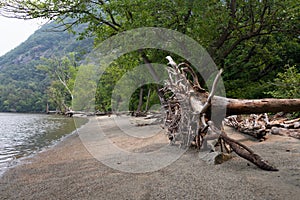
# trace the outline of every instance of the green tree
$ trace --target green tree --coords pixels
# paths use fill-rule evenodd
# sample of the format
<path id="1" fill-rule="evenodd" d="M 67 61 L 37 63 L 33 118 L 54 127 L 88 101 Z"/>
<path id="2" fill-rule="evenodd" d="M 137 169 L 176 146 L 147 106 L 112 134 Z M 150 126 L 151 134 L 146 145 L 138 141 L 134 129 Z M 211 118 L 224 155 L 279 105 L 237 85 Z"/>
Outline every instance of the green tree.
<path id="1" fill-rule="evenodd" d="M 206 48 L 215 61 L 217 65 L 225 69 L 223 77 L 228 95 L 232 97 L 250 97 L 255 98 L 262 97 L 268 89 L 265 85 L 270 79 L 283 70 L 285 64 L 295 65 L 299 66 L 299 33 L 300 27 L 299 19 L 300 7 L 297 0 L 287 0 L 283 1 L 277 0 L 214 0 L 210 1 L 202 0 L 183 1 L 179 0 L 163 0 L 159 1 L 153 0 L 126 0 L 94 1 L 72 0 L 62 1 L 8 0 L 0 11 L 4 15 L 11 15 L 22 18 L 36 18 L 40 17 L 62 21 L 66 18 L 74 19 L 65 24 L 67 29 L 79 24 L 87 23 L 88 27 L 80 33 L 82 37 L 96 36 L 96 44 L 115 34 L 123 31 L 145 26 L 163 27 L 179 31 L 193 38 Z M 145 61 L 155 62 L 163 60 L 165 54 L 154 50 L 141 51 L 137 56 Z"/>
<path id="2" fill-rule="evenodd" d="M 300 68 L 296 66 L 292 66 L 286 65 L 285 67 L 285 71 L 283 72 L 279 72 L 276 77 L 271 83 L 273 90 L 271 90 L 267 92 L 266 93 L 276 98 L 300 98 L 300 89 L 299 91 L 300 85 Z M 300 116 L 300 112 L 297 112 L 292 114 L 297 117 L 299 117 Z"/>
<path id="3" fill-rule="evenodd" d="M 91 50 L 93 45 L 93 38 L 89 38 L 84 40 L 75 40 L 78 36 L 70 34 L 66 31 L 62 32 L 56 30 L 54 33 L 52 30 L 59 25 L 55 21 L 44 25 L 32 35 L 27 40 L 11 51 L 0 57 L 0 87 L 9 88 L 9 90 L 0 90 L 0 112 L 6 111 L 29 112 L 46 112 L 47 96 L 46 92 L 50 82 L 50 78 L 46 75 L 45 71 L 37 70 L 36 66 L 42 64 L 41 58 L 58 58 L 63 56 L 70 52 L 76 52 L 76 61 L 83 59 L 85 54 Z M 27 90 L 31 90 L 30 95 L 23 95 Z M 81 27 L 86 26 L 84 25 L 73 28 L 79 31 Z M 15 98 L 12 99 L 9 93 L 14 94 Z M 62 26 L 60 30 L 65 29 Z M 1 105 L 5 102 L 5 106 Z M 16 109 L 16 105 L 18 105 L 18 109 Z M 55 109 L 54 105 L 51 109 Z"/>
<path id="4" fill-rule="evenodd" d="M 274 86 L 274 90 L 267 92 L 269 94 L 276 98 L 300 98 L 300 73 L 299 68 L 297 69 L 295 65 L 291 67 L 287 65 L 285 71 L 286 72 L 281 72 L 277 74 L 277 76 L 271 84 Z"/>
<path id="5" fill-rule="evenodd" d="M 50 104 L 50 108 L 54 106 L 57 110 L 64 112 L 70 107 L 73 99 L 73 90 L 75 82 L 76 76 L 78 70 L 75 58 L 75 53 L 70 53 L 69 55 L 61 58 L 56 58 L 48 59 L 44 58 L 44 64 L 37 66 L 37 69 L 44 71 L 47 73 L 51 81 L 50 85 L 47 92 L 48 96 L 48 100 Z"/>

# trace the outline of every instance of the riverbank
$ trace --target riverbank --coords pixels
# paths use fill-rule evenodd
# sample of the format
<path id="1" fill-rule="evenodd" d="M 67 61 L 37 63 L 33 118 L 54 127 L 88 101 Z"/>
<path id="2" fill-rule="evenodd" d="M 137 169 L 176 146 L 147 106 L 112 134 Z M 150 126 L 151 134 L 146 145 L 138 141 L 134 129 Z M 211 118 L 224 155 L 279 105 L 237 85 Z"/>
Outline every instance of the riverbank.
<path id="1" fill-rule="evenodd" d="M 300 141 L 292 138 L 280 136 L 270 136 L 265 142 L 247 141 L 253 150 L 278 168 L 280 172 L 271 172 L 263 171 L 254 166 L 243 159 L 236 157 L 220 165 L 209 165 L 198 158 L 198 153 L 190 149 L 177 160 L 166 167 L 154 172 L 135 174 L 118 171 L 111 168 L 94 159 L 82 143 L 77 133 L 74 133 L 54 147 L 31 158 L 25 163 L 7 171 L 0 180 L 0 199 L 292 199 L 298 199 L 300 194 Z M 126 144 L 126 138 L 122 138 L 122 142 L 130 149 L 134 150 L 136 144 Z M 93 124 L 89 123 L 81 128 L 89 128 L 94 132 Z M 139 131 L 141 127 L 134 127 L 131 131 Z M 138 145 L 139 151 L 143 151 Z M 150 146 L 146 144 L 145 148 Z"/>
<path id="2" fill-rule="evenodd" d="M 87 122 L 86 118 L 71 118 L 58 115 L 54 115 L 23 113 L 0 113 L 0 177 L 8 169 L 18 164 L 29 157 L 33 156 L 37 153 L 45 150 L 59 142 L 67 135 L 71 133 L 83 124 Z M 76 127 L 74 121 L 76 119 Z"/>

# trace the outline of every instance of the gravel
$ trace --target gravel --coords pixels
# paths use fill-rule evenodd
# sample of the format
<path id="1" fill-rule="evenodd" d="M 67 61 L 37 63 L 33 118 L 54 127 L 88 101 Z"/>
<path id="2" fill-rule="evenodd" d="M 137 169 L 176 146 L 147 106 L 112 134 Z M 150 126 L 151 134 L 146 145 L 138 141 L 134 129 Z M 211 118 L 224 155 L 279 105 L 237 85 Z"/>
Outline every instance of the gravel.
<path id="1" fill-rule="evenodd" d="M 200 159 L 196 150 L 191 149 L 187 151 L 178 159 L 166 167 L 153 172 L 141 173 L 127 173 L 110 168 L 94 158 L 86 149 L 76 132 L 54 147 L 26 160 L 23 164 L 17 166 L 7 171 L 0 179 L 0 199 L 208 199 L 248 199 L 246 200 L 281 199 L 298 200 L 300 195 L 300 140 L 283 136 L 269 135 L 267 141 L 261 142 L 248 140 L 247 143 L 253 150 L 278 168 L 278 172 L 263 171 L 242 158 L 236 157 L 220 165 L 210 165 Z M 134 150 L 134 146 L 141 152 L 143 148 L 148 148 L 150 144 L 146 142 L 144 147 L 135 143 L 128 142 L 127 149 Z M 96 122 L 92 120 L 82 129 L 90 127 Z M 139 131 L 141 127 L 130 127 L 131 131 Z M 122 143 L 126 143 L 126 138 L 122 138 Z M 115 136 L 114 141 L 118 141 Z M 148 150 L 153 150 L 153 146 Z M 104 121 L 104 118 L 98 119 Z"/>

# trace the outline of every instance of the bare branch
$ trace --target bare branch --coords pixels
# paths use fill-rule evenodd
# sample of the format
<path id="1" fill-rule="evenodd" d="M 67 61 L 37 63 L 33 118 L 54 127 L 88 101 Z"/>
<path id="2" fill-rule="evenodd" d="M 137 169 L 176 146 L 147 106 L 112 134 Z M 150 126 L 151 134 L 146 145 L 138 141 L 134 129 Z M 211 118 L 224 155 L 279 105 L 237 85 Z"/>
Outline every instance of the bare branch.
<path id="1" fill-rule="evenodd" d="M 224 71 L 221 69 L 216 76 L 213 83 L 211 91 L 202 109 L 200 113 L 201 113 L 201 114 L 206 112 L 208 108 L 211 104 L 211 101 L 213 97 L 215 94 L 217 85 L 219 80 L 220 80 L 222 72 Z"/>

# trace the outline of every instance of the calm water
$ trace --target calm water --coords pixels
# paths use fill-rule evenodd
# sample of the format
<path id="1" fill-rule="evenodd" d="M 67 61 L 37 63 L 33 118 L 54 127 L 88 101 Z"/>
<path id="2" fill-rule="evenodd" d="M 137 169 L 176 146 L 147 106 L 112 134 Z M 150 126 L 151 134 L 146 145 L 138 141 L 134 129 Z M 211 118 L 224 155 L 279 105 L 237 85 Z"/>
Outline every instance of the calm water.
<path id="1" fill-rule="evenodd" d="M 0 114 L 0 176 L 9 167 L 17 164 L 20 159 L 29 156 L 50 146 L 54 144 L 68 134 L 75 130 L 79 126 L 85 123 L 86 119 L 82 118 L 82 120 L 76 120 L 76 127 L 73 118 L 69 118 L 57 115 L 29 114 L 1 113 Z"/>

